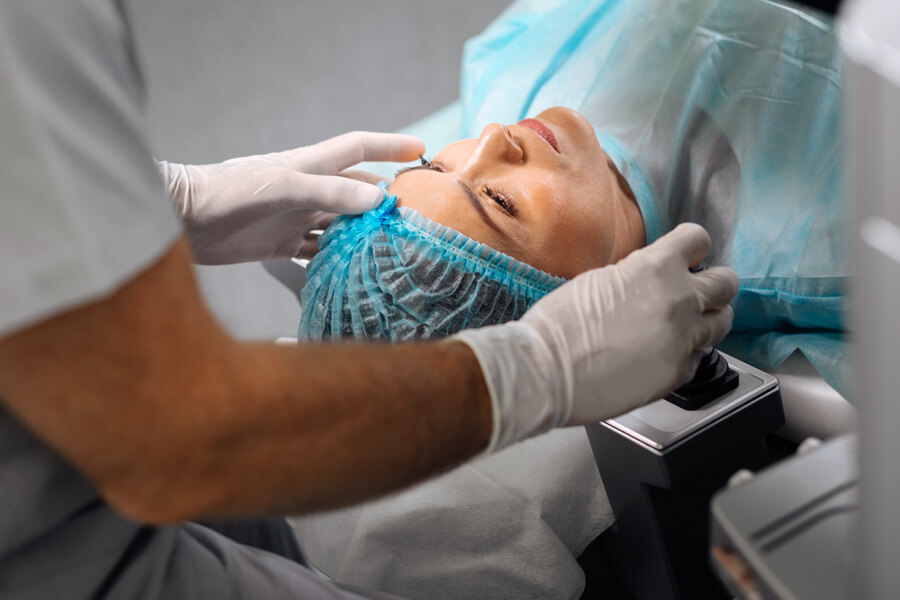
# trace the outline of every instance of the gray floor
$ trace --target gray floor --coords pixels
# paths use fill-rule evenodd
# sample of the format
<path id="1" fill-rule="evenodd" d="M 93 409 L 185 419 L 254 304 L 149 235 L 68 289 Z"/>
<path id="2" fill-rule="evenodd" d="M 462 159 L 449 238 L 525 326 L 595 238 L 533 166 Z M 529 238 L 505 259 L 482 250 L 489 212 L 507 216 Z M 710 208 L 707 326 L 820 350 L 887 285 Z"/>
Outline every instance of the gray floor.
<path id="1" fill-rule="evenodd" d="M 148 120 L 156 155 L 167 160 L 198 163 L 304 145 L 353 129 L 395 130 L 419 119 L 457 98 L 460 57 L 464 40 L 477 33 L 509 4 L 509 0 L 418 2 L 410 0 L 154 0 L 128 2 L 149 89 Z M 265 339 L 294 334 L 299 314 L 297 300 L 258 264 L 197 268 L 201 285 L 216 315 L 234 334 L 244 338 Z"/>

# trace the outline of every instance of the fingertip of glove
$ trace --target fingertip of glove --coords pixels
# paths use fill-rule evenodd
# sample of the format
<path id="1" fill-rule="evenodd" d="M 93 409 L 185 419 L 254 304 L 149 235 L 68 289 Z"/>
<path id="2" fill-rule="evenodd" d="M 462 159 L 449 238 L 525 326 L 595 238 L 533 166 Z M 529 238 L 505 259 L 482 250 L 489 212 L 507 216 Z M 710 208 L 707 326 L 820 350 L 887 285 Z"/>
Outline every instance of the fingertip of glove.
<path id="1" fill-rule="evenodd" d="M 728 267 L 721 267 L 722 273 L 722 277 L 729 287 L 729 291 L 733 299 L 738 294 L 740 287 L 740 280 L 736 272 L 732 269 Z"/>
<path id="2" fill-rule="evenodd" d="M 727 312 L 726 313 L 729 324 L 733 323 L 734 317 L 734 307 L 729 304 L 722 309 Z"/>
<path id="3" fill-rule="evenodd" d="M 721 342 L 728 334 L 731 330 L 733 325 L 734 313 L 733 309 L 729 304 L 707 314 L 707 321 L 709 330 L 702 346 L 715 345 Z"/>
<path id="4" fill-rule="evenodd" d="M 668 252 L 674 252 L 691 265 L 695 264 L 703 260 L 709 252 L 711 244 L 711 239 L 706 229 L 696 223 L 686 222 L 678 225 L 654 244 Z"/>
<path id="5" fill-rule="evenodd" d="M 364 160 L 406 162 L 414 160 L 425 153 L 426 146 L 423 140 L 413 135 L 399 133 L 356 132 L 350 134 L 362 143 L 364 148 Z"/>
<path id="6" fill-rule="evenodd" d="M 732 268 L 724 266 L 715 266 L 695 275 L 699 280 L 706 280 L 719 291 L 715 296 L 721 296 L 720 305 L 731 301 L 738 294 L 740 286 L 740 281 L 738 275 Z"/>
<path id="7" fill-rule="evenodd" d="M 352 212 L 360 213 L 369 211 L 378 207 L 384 199 L 384 194 L 380 188 L 369 184 L 363 184 L 358 187 L 354 196 L 353 202 L 353 206 L 349 207 Z"/>
<path id="8" fill-rule="evenodd" d="M 398 142 L 398 145 L 402 150 L 404 160 L 414 160 L 425 153 L 426 149 L 426 144 L 420 139 L 414 136 L 406 134 L 396 134 Z"/>
<path id="9" fill-rule="evenodd" d="M 672 232 L 678 232 L 679 235 L 688 235 L 694 237 L 700 236 L 708 238 L 708 234 L 703 226 L 697 223 L 691 222 L 683 222 L 676 225 Z"/>

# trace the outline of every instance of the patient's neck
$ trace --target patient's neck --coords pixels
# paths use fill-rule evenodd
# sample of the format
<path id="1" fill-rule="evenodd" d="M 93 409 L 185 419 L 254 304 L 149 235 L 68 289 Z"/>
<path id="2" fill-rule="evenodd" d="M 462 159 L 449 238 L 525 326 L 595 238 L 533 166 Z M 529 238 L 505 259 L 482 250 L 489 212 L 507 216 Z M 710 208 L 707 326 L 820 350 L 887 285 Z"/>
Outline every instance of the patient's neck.
<path id="1" fill-rule="evenodd" d="M 611 160 L 607 163 L 613 176 L 613 198 L 614 216 L 616 220 L 614 250 L 615 263 L 623 258 L 633 251 L 646 245 L 646 234 L 642 215 L 631 186 Z"/>

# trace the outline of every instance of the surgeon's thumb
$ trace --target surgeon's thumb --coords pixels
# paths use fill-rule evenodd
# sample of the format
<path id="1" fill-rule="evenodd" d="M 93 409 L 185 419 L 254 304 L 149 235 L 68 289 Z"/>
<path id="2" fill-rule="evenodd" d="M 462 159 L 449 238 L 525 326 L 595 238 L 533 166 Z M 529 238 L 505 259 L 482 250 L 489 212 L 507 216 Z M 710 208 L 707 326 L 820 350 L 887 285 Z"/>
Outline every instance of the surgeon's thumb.
<path id="1" fill-rule="evenodd" d="M 650 245 L 647 250 L 668 258 L 676 258 L 682 263 L 688 266 L 694 265 L 702 261 L 709 253 L 711 242 L 708 232 L 700 225 L 696 223 L 681 223 Z"/>
<path id="2" fill-rule="evenodd" d="M 343 214 L 356 214 L 368 211 L 380 205 L 384 198 L 384 194 L 380 188 L 370 183 L 339 176 L 312 175 L 295 172 L 291 178 L 293 188 L 298 191 L 295 197 L 300 208 Z"/>

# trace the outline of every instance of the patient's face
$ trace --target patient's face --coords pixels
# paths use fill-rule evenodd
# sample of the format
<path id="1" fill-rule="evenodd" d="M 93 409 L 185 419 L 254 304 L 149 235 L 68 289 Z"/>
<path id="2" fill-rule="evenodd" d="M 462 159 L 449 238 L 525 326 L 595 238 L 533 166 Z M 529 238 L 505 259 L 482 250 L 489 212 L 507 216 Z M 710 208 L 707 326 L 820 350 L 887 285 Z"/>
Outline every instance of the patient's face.
<path id="1" fill-rule="evenodd" d="M 507 126 L 493 124 L 486 127 L 478 139 L 463 140 L 447 146 L 433 159 L 431 167 L 418 167 L 398 175 L 389 190 L 398 196 L 398 204 L 412 208 L 431 220 L 444 224 L 478 241 L 554 275 L 570 278 L 583 271 L 615 262 L 644 243 L 644 230 L 639 211 L 627 185 L 599 144 L 590 123 L 575 111 L 557 107 L 542 112 L 533 120 Z"/>

